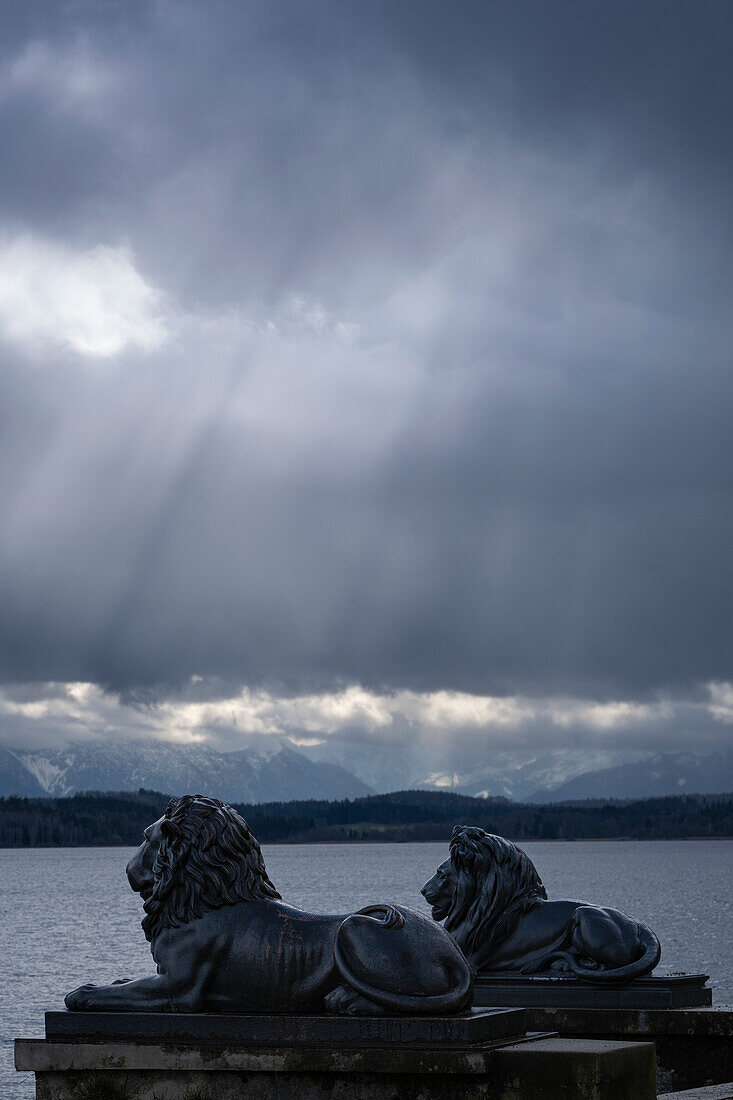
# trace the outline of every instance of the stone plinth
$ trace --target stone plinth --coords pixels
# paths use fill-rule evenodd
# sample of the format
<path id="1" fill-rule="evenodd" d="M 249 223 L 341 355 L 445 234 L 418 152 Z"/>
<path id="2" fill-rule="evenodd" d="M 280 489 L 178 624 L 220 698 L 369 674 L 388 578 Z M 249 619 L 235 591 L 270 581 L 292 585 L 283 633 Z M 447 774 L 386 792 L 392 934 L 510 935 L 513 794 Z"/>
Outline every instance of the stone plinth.
<path id="1" fill-rule="evenodd" d="M 733 1081 L 733 1006 L 713 1006 L 692 1009 L 644 1010 L 543 1008 L 529 1008 L 527 1014 L 528 1026 L 533 1029 L 558 1031 L 563 1036 L 591 1039 L 611 1039 L 638 1042 L 653 1041 L 656 1045 L 660 1092 L 668 1092 Z"/>
<path id="2" fill-rule="evenodd" d="M 613 985 L 583 981 L 571 975 L 562 973 L 530 976 L 517 973 L 488 974 L 480 972 L 475 981 L 474 1003 L 481 1006 L 566 1008 L 585 1009 L 655 1009 L 701 1007 L 712 1005 L 712 989 L 706 985 L 709 976 L 703 974 L 684 974 L 638 978 L 624 985 Z"/>
<path id="3" fill-rule="evenodd" d="M 310 1046 L 303 1043 L 272 1045 L 190 1041 L 146 1042 L 125 1040 L 67 1041 L 20 1039 L 16 1041 L 16 1068 L 36 1073 L 37 1100 L 75 1100 L 79 1094 L 113 1100 L 179 1100 L 196 1094 L 197 1100 L 334 1100 L 453 1100 L 457 1095 L 468 1100 L 555 1100 L 563 1095 L 574 1100 L 654 1100 L 657 1091 L 653 1045 L 529 1036 L 515 1041 L 500 1040 L 439 1046 L 415 1043 L 351 1046 L 340 1044 Z"/>
<path id="4" fill-rule="evenodd" d="M 46 1038 L 53 1041 L 102 1040 L 111 1039 L 138 1042 L 209 1042 L 234 1043 L 239 1046 L 367 1047 L 422 1047 L 432 1049 L 473 1046 L 524 1037 L 526 1030 L 526 1012 L 522 1009 L 478 1008 L 462 1014 L 450 1016 L 400 1016 L 367 1017 L 317 1014 L 309 1015 L 270 1014 L 266 1015 L 137 1013 L 46 1012 Z"/>

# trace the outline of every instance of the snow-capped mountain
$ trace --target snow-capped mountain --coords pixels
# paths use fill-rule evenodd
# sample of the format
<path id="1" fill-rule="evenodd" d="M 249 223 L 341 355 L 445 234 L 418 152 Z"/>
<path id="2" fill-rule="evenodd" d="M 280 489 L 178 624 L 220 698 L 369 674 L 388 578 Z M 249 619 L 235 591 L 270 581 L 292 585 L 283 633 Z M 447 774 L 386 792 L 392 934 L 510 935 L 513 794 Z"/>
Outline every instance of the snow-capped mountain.
<path id="1" fill-rule="evenodd" d="M 330 739 L 302 751 L 313 759 L 332 762 L 348 768 L 379 793 L 402 789 L 426 789 L 449 790 L 480 797 L 503 796 L 516 801 L 554 801 L 589 798 L 639 798 L 678 793 L 721 793 L 733 790 L 733 752 L 654 754 L 650 751 L 583 748 L 555 749 L 533 754 L 526 751 L 495 751 L 488 755 L 478 747 L 458 753 L 449 744 L 435 747 L 375 746 Z"/>
<path id="2" fill-rule="evenodd" d="M 629 751 L 560 749 L 534 755 L 507 753 L 499 754 L 483 766 L 479 766 L 471 777 L 463 776 L 459 784 L 461 793 L 482 797 L 501 795 L 517 801 L 530 800 L 535 791 L 540 787 L 552 790 L 571 780 L 575 775 L 626 762 L 632 767 L 645 758 L 646 753 Z"/>
<path id="3" fill-rule="evenodd" d="M 546 785 L 532 793 L 532 800 L 543 802 L 580 799 L 639 798 L 677 794 L 715 794 L 733 791 L 733 750 L 708 754 L 684 752 L 655 754 L 642 761 L 585 772 L 559 784 Z"/>
<path id="4" fill-rule="evenodd" d="M 559 749 L 531 755 L 525 751 L 451 754 L 450 746 L 434 748 L 345 743 L 335 739 L 297 749 L 288 741 L 263 740 L 241 751 L 222 753 L 204 744 L 180 745 L 150 739 L 137 741 L 95 741 L 74 743 L 59 751 L 0 749 L 0 797 L 14 794 L 31 797 L 68 795 L 83 790 L 136 790 L 141 787 L 173 794 L 198 791 L 233 801 L 250 802 L 351 798 L 403 789 L 450 790 L 481 797 L 501 795 L 517 801 L 553 801 L 590 798 L 626 798 L 683 793 L 720 793 L 733 790 L 733 752 L 648 754 L 632 751 Z"/>
<path id="5" fill-rule="evenodd" d="M 451 790 L 480 797 L 503 796 L 517 801 L 526 800 L 539 789 L 559 787 L 577 775 L 623 764 L 636 764 L 652 754 L 641 751 L 590 749 L 559 749 L 533 754 L 526 751 L 495 751 L 489 754 L 477 747 L 469 751 L 458 752 L 449 745 L 431 747 L 379 746 L 328 739 L 317 745 L 305 747 L 301 750 L 313 760 L 332 762 L 350 769 L 366 783 L 380 793 L 403 789 L 424 789 Z"/>
<path id="6" fill-rule="evenodd" d="M 189 792 L 207 793 L 230 801 L 255 802 L 313 798 L 326 799 L 352 798 L 372 793 L 370 788 L 349 771 L 333 764 L 313 762 L 286 744 L 277 743 L 264 752 L 247 749 L 236 752 L 222 753 L 205 745 L 177 745 L 150 739 L 142 741 L 98 741 L 73 743 L 58 752 L 0 749 L 0 795 L 16 794 L 30 797 L 69 795 L 81 790 L 136 790 L 142 787 L 174 795 Z"/>
<path id="7" fill-rule="evenodd" d="M 36 797 L 42 794 L 46 793 L 41 787 L 36 776 L 25 765 L 13 751 L 0 747 L 0 797 L 15 795 L 26 797 Z"/>

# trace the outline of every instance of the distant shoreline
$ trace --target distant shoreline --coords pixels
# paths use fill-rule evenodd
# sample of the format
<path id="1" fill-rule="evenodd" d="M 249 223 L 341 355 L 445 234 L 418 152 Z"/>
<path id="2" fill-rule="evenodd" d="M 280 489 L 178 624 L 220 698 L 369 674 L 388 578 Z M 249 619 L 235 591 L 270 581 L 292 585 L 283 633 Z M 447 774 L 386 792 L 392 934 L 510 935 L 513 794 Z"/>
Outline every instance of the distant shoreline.
<path id="1" fill-rule="evenodd" d="M 532 844 L 633 843 L 668 843 L 702 841 L 707 843 L 733 841 L 733 835 L 708 837 L 697 836 L 642 838 L 625 836 L 613 837 L 593 837 L 552 839 L 548 838 L 518 838 L 509 836 L 505 837 L 521 847 Z M 327 847 L 343 846 L 433 844 L 447 843 L 448 837 L 444 841 L 433 839 L 385 840 L 371 838 L 363 838 L 347 840 L 292 840 L 262 841 L 262 847 L 308 846 Z M 136 847 L 135 842 L 114 844 L 42 845 L 0 845 L 0 851 L 45 851 L 127 849 Z"/>
<path id="2" fill-rule="evenodd" d="M 235 805 L 262 844 L 338 844 L 447 843 L 455 824 L 467 824 L 507 837 L 520 845 L 547 841 L 578 842 L 733 839 L 733 795 L 678 795 L 625 802 L 515 803 L 500 797 L 483 799 L 446 792 L 405 791 L 341 801 L 311 800 Z M 136 847 L 145 827 L 164 813 L 169 800 L 168 794 L 142 790 L 135 792 L 90 792 L 63 798 L 0 798 L 0 849 L 45 848 Z"/>

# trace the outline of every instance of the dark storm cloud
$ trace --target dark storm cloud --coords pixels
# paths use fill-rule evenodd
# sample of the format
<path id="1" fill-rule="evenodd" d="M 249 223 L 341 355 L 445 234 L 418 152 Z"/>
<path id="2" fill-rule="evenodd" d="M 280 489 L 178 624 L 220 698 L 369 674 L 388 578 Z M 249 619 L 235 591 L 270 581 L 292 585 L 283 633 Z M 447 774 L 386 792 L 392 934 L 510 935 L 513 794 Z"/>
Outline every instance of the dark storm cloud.
<path id="1" fill-rule="evenodd" d="M 90 680 L 132 692 L 200 675 L 291 689 L 359 682 L 379 688 L 632 696 L 732 678 L 731 333 L 729 5 L 723 4 L 333 3 L 87 4 L 14 6 L 0 66 L 0 135 L 4 143 L 2 246 L 14 260 L 3 321 L 0 576 L 4 628 L 0 659 L 7 680 Z M 133 270 L 161 295 L 117 318 L 109 308 L 90 337 L 54 290 L 79 256 L 101 246 L 130 249 L 88 262 L 126 296 Z M 40 280 L 51 296 L 43 317 L 25 305 Z"/>

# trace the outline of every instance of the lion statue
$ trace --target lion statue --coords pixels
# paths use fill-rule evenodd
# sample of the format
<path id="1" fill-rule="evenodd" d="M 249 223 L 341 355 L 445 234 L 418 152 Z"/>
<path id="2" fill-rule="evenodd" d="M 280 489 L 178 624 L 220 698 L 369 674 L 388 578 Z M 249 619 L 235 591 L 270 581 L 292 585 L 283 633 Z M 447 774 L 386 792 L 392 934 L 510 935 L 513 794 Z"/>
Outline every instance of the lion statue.
<path id="1" fill-rule="evenodd" d="M 653 971 L 661 956 L 660 942 L 648 926 L 614 909 L 568 900 L 549 901 L 541 879 L 531 859 L 512 842 L 476 827 L 456 826 L 452 832 L 449 857 L 420 891 L 431 906 L 434 921 L 442 921 L 476 971 L 536 973 L 550 970 L 570 972 L 578 978 L 595 982 L 625 982 Z"/>
<path id="2" fill-rule="evenodd" d="M 347 915 L 317 915 L 284 904 L 268 876 L 259 845 L 243 818 L 229 805 L 210 797 L 188 795 L 170 800 L 164 816 L 145 830 L 143 842 L 126 867 L 131 888 L 142 896 L 145 913 L 142 925 L 158 969 L 156 976 L 104 986 L 84 985 L 68 994 L 65 1005 L 72 1010 L 132 1012 L 332 1012 L 358 1015 L 397 1014 L 454 1014 L 470 1006 L 473 989 L 472 970 L 451 936 L 428 918 L 403 906 L 375 905 Z"/>

